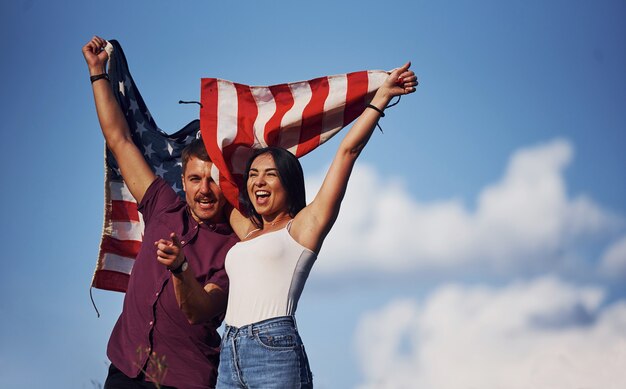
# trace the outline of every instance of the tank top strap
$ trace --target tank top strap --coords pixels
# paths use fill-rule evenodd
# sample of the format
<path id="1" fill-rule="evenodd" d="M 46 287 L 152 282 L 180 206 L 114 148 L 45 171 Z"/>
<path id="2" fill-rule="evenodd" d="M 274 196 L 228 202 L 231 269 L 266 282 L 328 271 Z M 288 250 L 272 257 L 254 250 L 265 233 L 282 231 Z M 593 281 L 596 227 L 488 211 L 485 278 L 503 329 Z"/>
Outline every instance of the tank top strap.
<path id="1" fill-rule="evenodd" d="M 260 230 L 261 229 L 255 229 L 251 231 L 242 239 L 244 240 L 246 239 L 253 233 Z"/>

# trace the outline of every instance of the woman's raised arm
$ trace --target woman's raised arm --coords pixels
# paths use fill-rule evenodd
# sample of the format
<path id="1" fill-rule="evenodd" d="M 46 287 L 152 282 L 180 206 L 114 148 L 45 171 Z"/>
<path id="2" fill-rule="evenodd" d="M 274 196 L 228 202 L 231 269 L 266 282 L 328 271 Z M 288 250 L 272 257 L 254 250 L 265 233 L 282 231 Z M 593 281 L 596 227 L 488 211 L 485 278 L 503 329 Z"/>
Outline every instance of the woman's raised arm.
<path id="1" fill-rule="evenodd" d="M 382 113 L 389 102 L 393 97 L 413 93 L 418 83 L 414 72 L 409 70 L 410 62 L 391 72 L 368 106 L 348 132 L 342 141 L 318 193 L 312 202 L 297 215 L 291 228 L 290 232 L 294 239 L 304 246 L 318 253 L 323 241 L 335 222 L 344 196 L 352 169 L 356 160 L 367 143 Z"/>

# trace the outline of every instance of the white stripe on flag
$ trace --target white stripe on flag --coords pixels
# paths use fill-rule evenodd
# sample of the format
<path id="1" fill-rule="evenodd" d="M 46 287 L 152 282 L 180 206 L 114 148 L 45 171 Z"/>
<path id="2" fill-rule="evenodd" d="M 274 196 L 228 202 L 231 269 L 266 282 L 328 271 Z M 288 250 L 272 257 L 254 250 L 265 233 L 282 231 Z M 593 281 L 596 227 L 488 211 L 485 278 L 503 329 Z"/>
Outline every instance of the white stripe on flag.
<path id="1" fill-rule="evenodd" d="M 220 185 L 220 177 L 219 170 L 215 164 L 212 164 L 211 167 L 211 176 L 214 181 L 217 185 Z"/>
<path id="2" fill-rule="evenodd" d="M 281 123 L 282 130 L 280 134 L 279 145 L 295 155 L 300 138 L 300 134 L 303 111 L 310 101 L 312 96 L 312 92 L 308 82 L 300 82 L 289 85 L 294 101 L 294 106 L 283 116 Z"/>
<path id="3" fill-rule="evenodd" d="M 335 134 L 343 127 L 344 115 L 344 107 L 346 99 L 347 87 L 347 79 L 346 75 L 340 75 L 336 76 L 328 77 L 329 89 L 329 93 L 324 105 L 324 111 L 325 113 L 323 119 L 322 132 L 320 135 L 320 144 L 326 141 Z"/>
<path id="4" fill-rule="evenodd" d="M 102 270 L 106 270 L 124 273 L 125 274 L 130 274 L 135 260 L 131 258 L 121 256 L 110 253 L 105 253 L 103 257 L 102 266 Z"/>
<path id="5" fill-rule="evenodd" d="M 125 183 L 117 181 L 110 181 L 110 193 L 112 201 L 121 201 L 136 202 L 134 198 L 128 189 Z"/>
<path id="6" fill-rule="evenodd" d="M 143 233 L 143 223 L 130 221 L 129 222 L 113 221 L 112 224 L 113 230 L 111 236 L 116 239 L 121 240 L 128 240 L 141 241 Z"/>
<path id="7" fill-rule="evenodd" d="M 254 124 L 254 134 L 255 144 L 252 148 L 263 148 L 268 146 L 265 137 L 265 127 L 268 121 L 269 121 L 276 111 L 276 104 L 273 95 L 268 87 L 251 87 L 251 93 L 255 100 L 258 110 L 258 114 Z"/>
<path id="8" fill-rule="evenodd" d="M 384 71 L 368 71 L 368 93 L 370 93 L 379 88 L 384 82 L 388 76 L 388 74 Z"/>
<path id="9" fill-rule="evenodd" d="M 218 92 L 217 115 L 217 132 L 218 146 L 222 150 L 233 142 L 237 134 L 238 101 L 236 89 L 233 83 L 222 80 L 218 80 Z"/>

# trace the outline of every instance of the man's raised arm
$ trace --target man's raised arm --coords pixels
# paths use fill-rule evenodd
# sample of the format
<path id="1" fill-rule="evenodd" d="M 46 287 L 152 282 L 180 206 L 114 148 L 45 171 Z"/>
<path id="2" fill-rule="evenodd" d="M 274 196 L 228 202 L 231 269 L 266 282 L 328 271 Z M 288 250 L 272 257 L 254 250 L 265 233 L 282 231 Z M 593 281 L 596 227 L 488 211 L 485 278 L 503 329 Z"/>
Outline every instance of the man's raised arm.
<path id="1" fill-rule="evenodd" d="M 156 178 L 140 151 L 133 142 L 130 133 L 126 120 L 113 94 L 108 78 L 100 75 L 106 75 L 106 66 L 108 55 L 104 48 L 107 42 L 99 37 L 95 36 L 81 49 L 87 64 L 92 81 L 93 94 L 99 121 L 107 146 L 114 156 L 120 168 L 122 176 L 133 197 L 140 203 L 147 189 Z"/>

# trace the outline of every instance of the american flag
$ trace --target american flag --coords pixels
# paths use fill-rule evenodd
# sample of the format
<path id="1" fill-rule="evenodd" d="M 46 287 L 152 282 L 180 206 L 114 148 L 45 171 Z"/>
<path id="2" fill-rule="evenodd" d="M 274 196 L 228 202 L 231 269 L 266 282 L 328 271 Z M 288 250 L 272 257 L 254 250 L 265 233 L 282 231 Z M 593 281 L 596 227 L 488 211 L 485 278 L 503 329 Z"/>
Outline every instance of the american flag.
<path id="1" fill-rule="evenodd" d="M 238 186 L 248 157 L 253 149 L 272 145 L 284 147 L 300 157 L 319 146 L 360 115 L 371 98 L 388 75 L 383 71 L 365 71 L 318 78 L 313 80 L 265 87 L 244 85 L 213 78 L 202 78 L 200 120 L 194 120 L 173 135 L 168 135 L 158 127 L 149 112 L 130 74 L 122 48 L 117 41 L 111 40 L 107 49 L 110 55 L 109 75 L 114 95 L 126 117 L 134 141 L 156 174 L 166 180 L 178 194 L 184 197 L 182 190 L 180 157 L 182 149 L 196 137 L 201 127 L 202 137 L 214 164 L 213 177 L 218 181 L 228 200 L 233 204 L 238 204 Z M 142 241 L 144 224 L 135 201 L 121 177 L 116 161 L 105 147 L 105 206 L 103 230 L 98 259 L 91 286 L 100 289 L 125 292 L 134 261 Z"/>
<path id="2" fill-rule="evenodd" d="M 155 174 L 166 180 L 178 194 L 184 197 L 182 189 L 180 156 L 183 148 L 197 137 L 199 130 L 199 120 L 194 120 L 172 135 L 167 134 L 159 128 L 146 106 L 130 73 L 124 53 L 119 43 L 112 39 L 107 47 L 110 56 L 108 72 L 113 93 L 125 116 L 135 143 L 145 157 Z M 101 289 L 125 292 L 132 267 L 142 241 L 144 227 L 141 214 L 137 210 L 137 205 L 122 178 L 116 161 L 111 153 L 105 148 L 105 198 L 103 230 L 95 272 L 92 281 L 92 287 Z"/>
<path id="3" fill-rule="evenodd" d="M 346 74 L 322 77 L 311 80 L 271 86 L 249 86 L 215 78 L 203 78 L 201 85 L 201 107 L 200 117 L 202 138 L 214 164 L 212 175 L 219 184 L 229 202 L 238 207 L 238 190 L 248 158 L 255 149 L 270 146 L 281 146 L 299 158 L 322 144 L 359 116 L 388 75 L 386 71 L 362 71 Z"/>

